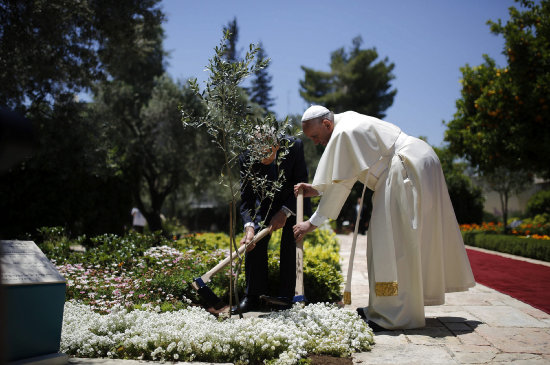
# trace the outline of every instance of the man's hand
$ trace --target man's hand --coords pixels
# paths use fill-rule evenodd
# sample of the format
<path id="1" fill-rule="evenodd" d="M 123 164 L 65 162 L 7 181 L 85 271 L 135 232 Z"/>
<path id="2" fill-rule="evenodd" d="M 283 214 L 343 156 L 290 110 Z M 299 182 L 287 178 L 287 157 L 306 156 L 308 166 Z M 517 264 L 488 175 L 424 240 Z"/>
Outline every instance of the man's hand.
<path id="1" fill-rule="evenodd" d="M 302 189 L 303 191 L 304 197 L 311 197 L 318 196 L 319 192 L 315 189 L 313 188 L 311 184 L 305 183 L 299 183 L 294 186 L 294 194 L 297 198 L 299 190 Z"/>
<path id="2" fill-rule="evenodd" d="M 281 210 L 279 210 L 272 218 L 270 222 L 270 224 L 272 227 L 272 231 L 275 231 L 281 228 L 283 228 L 286 223 L 287 218 L 285 213 Z"/>
<path id="3" fill-rule="evenodd" d="M 303 239 L 306 234 L 316 229 L 318 227 L 314 225 L 313 225 L 309 220 L 304 222 L 297 224 L 293 226 L 294 237 L 296 241 L 299 241 Z"/>
<path id="4" fill-rule="evenodd" d="M 240 242 L 240 246 L 245 245 L 251 242 L 254 237 L 254 228 L 251 226 L 245 227 L 245 231 L 243 237 Z M 246 252 L 248 252 L 255 248 L 255 244 L 251 244 L 247 246 Z"/>

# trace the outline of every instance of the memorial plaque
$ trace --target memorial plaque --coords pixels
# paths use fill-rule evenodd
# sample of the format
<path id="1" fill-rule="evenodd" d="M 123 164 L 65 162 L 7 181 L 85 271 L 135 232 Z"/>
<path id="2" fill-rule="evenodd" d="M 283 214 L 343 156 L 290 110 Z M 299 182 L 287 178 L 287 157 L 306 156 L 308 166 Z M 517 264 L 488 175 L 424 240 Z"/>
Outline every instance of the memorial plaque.
<path id="1" fill-rule="evenodd" d="M 5 348 L 6 352 L 4 361 L 26 361 L 30 359 L 55 357 L 59 350 L 65 298 L 66 283 L 55 267 L 33 241 L 0 241 L 0 280 L 5 301 L 4 312 L 5 326 L 1 329 L 6 332 L 2 335 L 6 342 Z"/>
<path id="2" fill-rule="evenodd" d="M 12 241 L 1 241 L 0 248 L 0 255 L 1 275 L 0 282 L 4 285 L 18 285 L 48 283 L 64 283 L 65 279 L 59 273 L 55 267 L 33 241 Z"/>

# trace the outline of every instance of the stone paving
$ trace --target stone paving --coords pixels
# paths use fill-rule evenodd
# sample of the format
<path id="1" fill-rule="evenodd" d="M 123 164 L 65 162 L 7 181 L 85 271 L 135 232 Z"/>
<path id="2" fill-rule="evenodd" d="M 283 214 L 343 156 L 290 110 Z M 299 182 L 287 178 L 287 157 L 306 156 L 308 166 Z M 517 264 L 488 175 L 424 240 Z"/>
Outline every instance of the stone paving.
<path id="1" fill-rule="evenodd" d="M 371 351 L 353 354 L 352 359 L 355 364 L 504 364 L 550 364 L 550 315 L 527 304 L 478 283 L 475 287 L 466 292 L 446 294 L 446 305 L 426 307 L 426 327 L 421 329 L 378 332 L 375 336 L 376 343 Z M 366 236 L 359 235 L 357 243 L 352 284 L 352 304 L 345 308 L 354 311 L 358 307 L 368 306 L 368 288 L 366 250 Z M 143 361 L 70 358 L 69 364 L 134 365 L 147 363 Z M 341 245 L 342 271 L 346 277 L 351 245 L 353 235 L 337 235 Z M 246 316 L 254 316 L 262 313 L 247 313 Z M 546 265 L 550 264 L 537 262 Z"/>
<path id="2" fill-rule="evenodd" d="M 466 292 L 452 293 L 446 295 L 446 305 L 426 307 L 426 327 L 421 329 L 378 332 L 375 336 L 376 343 L 371 351 L 352 355 L 354 363 L 375 364 L 544 364 L 550 364 L 550 315 L 527 304 L 478 283 L 475 287 Z M 366 254 L 366 236 L 358 236 L 352 282 L 352 301 L 350 309 L 368 306 L 368 287 Z M 338 235 L 341 245 L 342 269 L 345 277 L 347 273 L 347 268 L 353 235 Z"/>

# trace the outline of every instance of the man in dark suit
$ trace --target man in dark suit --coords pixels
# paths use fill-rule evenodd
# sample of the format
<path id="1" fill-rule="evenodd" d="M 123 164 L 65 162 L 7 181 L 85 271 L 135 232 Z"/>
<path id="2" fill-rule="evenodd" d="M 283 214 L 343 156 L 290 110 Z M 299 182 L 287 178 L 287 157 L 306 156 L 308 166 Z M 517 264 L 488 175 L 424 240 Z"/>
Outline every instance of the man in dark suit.
<path id="1" fill-rule="evenodd" d="M 293 190 L 294 185 L 300 182 L 308 182 L 308 173 L 305 161 L 302 140 L 291 137 L 286 137 L 264 155 L 260 162 L 250 163 L 249 153 L 242 154 L 239 159 L 241 171 L 241 203 L 240 210 L 245 229 L 241 245 L 249 243 L 260 228 L 260 222 L 264 222 L 266 226 L 271 225 L 273 231 L 283 228 L 280 246 L 280 290 L 279 295 L 291 302 L 294 296 L 296 276 L 296 242 L 294 238 L 292 226 L 296 224 L 296 218 L 294 214 L 296 210 L 296 200 Z M 238 305 L 242 313 L 259 309 L 260 305 L 260 295 L 268 295 L 268 243 L 270 239 L 270 235 L 253 245 L 249 245 L 245 258 L 245 267 L 246 285 L 245 296 Z M 268 183 L 276 182 L 281 171 L 284 177 L 282 186 L 274 195 L 272 199 L 261 199 L 259 193 L 254 191 L 251 182 L 245 178 L 251 172 L 256 176 L 265 177 Z M 304 204 L 304 214 L 310 215 L 311 209 L 309 199 L 305 199 Z M 284 154 L 279 145 L 288 142 L 289 148 Z M 235 306 L 232 311 L 237 314 L 239 309 Z"/>

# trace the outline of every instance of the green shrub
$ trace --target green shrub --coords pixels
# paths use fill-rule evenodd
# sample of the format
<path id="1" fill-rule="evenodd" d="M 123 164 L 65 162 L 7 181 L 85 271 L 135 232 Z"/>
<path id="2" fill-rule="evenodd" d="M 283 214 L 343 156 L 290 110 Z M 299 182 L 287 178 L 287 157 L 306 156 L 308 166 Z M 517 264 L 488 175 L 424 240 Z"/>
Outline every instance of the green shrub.
<path id="1" fill-rule="evenodd" d="M 123 237 L 109 234 L 97 236 L 87 240 L 83 237 L 70 241 L 62 229 L 56 227 L 42 229 L 44 241 L 39 244 L 47 257 L 54 260 L 67 280 L 67 299 L 78 299 L 90 305 L 96 310 L 105 312 L 117 304 L 137 308 L 152 304 L 161 306 L 161 310 L 175 310 L 186 306 L 188 300 L 198 304 L 205 304 L 191 285 L 194 279 L 204 274 L 227 256 L 228 235 L 208 233 L 195 235 L 187 235 L 176 241 L 170 240 L 159 234 L 141 234 L 133 232 Z M 339 246 L 332 232 L 316 231 L 307 236 L 305 243 L 304 266 L 304 277 L 305 295 L 309 302 L 334 302 L 339 300 L 342 280 L 339 263 Z M 279 296 L 279 242 L 281 231 L 273 233 L 268 257 L 269 277 L 269 295 Z M 230 270 L 228 266 L 212 277 L 207 286 L 219 297 L 229 304 L 229 282 Z M 245 287 L 244 262 L 238 280 L 238 289 L 241 297 Z M 86 252 L 74 252 L 70 247 L 77 244 L 86 245 Z M 235 270 L 238 261 L 235 256 Z"/>
<path id="2" fill-rule="evenodd" d="M 339 271 L 340 269 L 341 271 L 339 250 L 337 251 L 330 247 L 324 246 L 312 246 L 306 241 L 304 244 L 304 259 L 307 264 L 310 261 L 318 261 L 323 262 L 334 268 Z"/>
<path id="3" fill-rule="evenodd" d="M 230 238 L 228 234 L 222 233 L 216 233 L 206 232 L 198 234 L 198 237 L 205 242 L 205 247 L 208 249 L 228 249 L 230 245 Z M 240 241 L 240 237 L 236 237 L 237 245 Z"/>
<path id="4" fill-rule="evenodd" d="M 214 233 L 206 232 L 204 233 L 196 233 L 185 235 L 181 237 L 176 241 L 173 244 L 174 247 L 193 248 L 203 250 L 228 249 L 230 244 L 230 238 L 228 234 L 222 233 Z M 242 233 L 241 233 L 235 237 L 238 246 L 242 237 Z"/>
<path id="5" fill-rule="evenodd" d="M 534 216 L 540 214 L 550 214 L 550 190 L 541 190 L 536 193 L 529 198 L 527 205 L 527 212 L 529 216 Z"/>
<path id="6" fill-rule="evenodd" d="M 309 303 L 326 302 L 334 303 L 341 299 L 341 287 L 343 282 L 343 278 L 338 268 L 320 260 L 313 258 L 306 259 L 304 256 L 304 272 L 303 276 L 304 284 L 304 294 Z M 279 272 L 279 264 L 280 258 L 278 252 L 270 251 L 268 257 L 268 269 L 269 291 L 268 295 L 273 296 L 278 296 L 280 283 Z M 240 289 L 240 295 L 244 294 L 244 272 L 239 279 Z"/>
<path id="7" fill-rule="evenodd" d="M 472 232 L 464 232 L 463 236 L 465 244 L 472 246 L 496 251 L 544 261 L 550 261 L 550 241 L 537 239 L 519 237 L 508 235 L 495 234 Z"/>
<path id="8" fill-rule="evenodd" d="M 306 262 L 311 259 L 322 261 L 334 267 L 338 270 L 340 270 L 339 244 L 333 232 L 328 230 L 317 229 L 307 234 L 304 240 L 304 261 Z M 279 230 L 272 234 L 269 244 L 270 250 L 277 251 L 279 250 L 279 245 L 282 232 Z"/>
<path id="9" fill-rule="evenodd" d="M 341 293 L 343 281 L 343 277 L 339 269 L 323 261 L 312 259 L 310 259 L 305 261 L 304 270 L 304 289 L 306 297 L 309 303 L 324 302 L 329 302 L 333 303 L 341 300 Z"/>
<path id="10" fill-rule="evenodd" d="M 176 218 L 174 217 L 170 217 L 163 221 L 162 225 L 165 232 L 168 232 L 174 239 L 178 239 L 183 236 L 189 233 L 188 229 Z"/>
<path id="11" fill-rule="evenodd" d="M 496 223 L 500 222 L 501 218 L 498 216 L 490 212 L 484 211 L 483 214 L 482 222 L 491 222 Z"/>
<path id="12" fill-rule="evenodd" d="M 525 223 L 529 223 L 538 226 L 550 226 L 550 213 L 541 213 L 543 214 L 538 214 L 533 217 L 534 218 L 529 218 L 524 220 Z M 550 234 L 550 229 L 549 231 L 545 234 Z"/>
<path id="13" fill-rule="evenodd" d="M 81 236 L 75 239 L 70 239 L 68 235 L 63 227 L 42 227 L 38 229 L 39 235 L 37 242 L 37 245 L 48 258 L 53 259 L 58 263 L 70 262 L 74 262 L 78 261 L 82 254 L 70 248 L 79 245 L 77 246 L 82 246 L 86 240 L 86 236 Z"/>
<path id="14" fill-rule="evenodd" d="M 145 234 L 140 234 L 133 231 L 124 236 L 120 236 L 112 234 L 104 234 L 91 238 L 84 257 L 86 263 L 92 265 L 99 265 L 106 266 L 115 264 L 126 267 L 132 267 L 147 249 L 156 246 L 170 245 L 173 242 L 164 237 L 161 233 Z"/>
<path id="15" fill-rule="evenodd" d="M 309 302 L 335 302 L 340 300 L 343 278 L 340 272 L 339 253 L 339 245 L 334 233 L 324 230 L 315 230 L 307 235 L 304 242 L 304 284 L 305 296 Z M 274 232 L 270 238 L 268 256 L 268 296 L 278 296 L 280 283 L 279 272 L 279 247 L 282 229 Z M 219 296 L 228 302 L 229 291 L 227 287 L 228 283 L 229 268 L 223 274 L 219 273 L 212 278 L 212 282 L 207 285 Z M 224 234 L 204 234 L 200 236 L 215 242 L 229 242 L 228 236 Z M 240 298 L 244 294 L 245 284 L 244 261 L 239 276 L 238 288 Z M 241 241 L 239 236 L 237 242 Z"/>
<path id="16" fill-rule="evenodd" d="M 335 302 L 340 300 L 341 296 L 341 286 L 343 282 L 343 278 L 340 272 L 340 267 L 339 244 L 333 232 L 326 230 L 320 230 L 318 229 L 306 235 L 304 242 L 304 293 L 308 301 L 312 303 L 319 302 Z M 278 295 L 279 281 L 279 252 L 278 248 L 282 232 L 280 230 L 273 233 L 269 243 L 269 285 L 270 295 Z"/>

